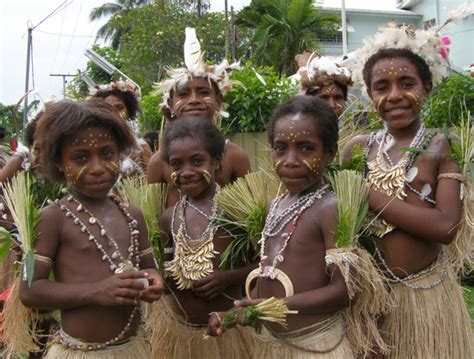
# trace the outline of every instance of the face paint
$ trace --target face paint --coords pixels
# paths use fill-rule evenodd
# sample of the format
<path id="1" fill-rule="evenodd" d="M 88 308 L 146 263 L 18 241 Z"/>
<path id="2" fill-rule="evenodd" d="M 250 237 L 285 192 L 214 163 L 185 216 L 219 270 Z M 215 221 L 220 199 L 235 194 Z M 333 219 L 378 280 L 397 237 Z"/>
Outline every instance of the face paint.
<path id="1" fill-rule="evenodd" d="M 206 170 L 203 170 L 202 172 L 203 176 L 205 179 L 207 183 L 211 183 L 212 179 L 212 176 L 210 172 Z"/>
<path id="2" fill-rule="evenodd" d="M 172 183 L 177 187 L 178 183 L 177 182 L 178 176 L 176 172 L 174 170 L 170 175 Z"/>
<path id="3" fill-rule="evenodd" d="M 106 163 L 105 166 L 113 175 L 118 175 L 119 173 L 119 168 L 118 164 L 114 162 L 109 162 L 111 163 Z"/>

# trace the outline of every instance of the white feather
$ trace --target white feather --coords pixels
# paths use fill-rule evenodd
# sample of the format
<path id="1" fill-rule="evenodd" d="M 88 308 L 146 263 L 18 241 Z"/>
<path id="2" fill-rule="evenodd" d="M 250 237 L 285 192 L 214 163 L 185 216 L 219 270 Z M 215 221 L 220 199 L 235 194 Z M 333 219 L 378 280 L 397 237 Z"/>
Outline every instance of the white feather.
<path id="1" fill-rule="evenodd" d="M 199 41 L 197 38 L 195 29 L 187 27 L 185 30 L 184 55 L 184 61 L 186 66 L 190 71 L 194 71 L 199 69 L 201 62 L 201 49 Z"/>
<path id="2" fill-rule="evenodd" d="M 458 23 L 460 22 L 467 17 L 474 14 L 474 3 L 470 4 L 468 0 L 466 0 L 466 1 L 453 10 L 448 13 L 448 19 L 446 20 L 449 20 L 453 22 Z"/>

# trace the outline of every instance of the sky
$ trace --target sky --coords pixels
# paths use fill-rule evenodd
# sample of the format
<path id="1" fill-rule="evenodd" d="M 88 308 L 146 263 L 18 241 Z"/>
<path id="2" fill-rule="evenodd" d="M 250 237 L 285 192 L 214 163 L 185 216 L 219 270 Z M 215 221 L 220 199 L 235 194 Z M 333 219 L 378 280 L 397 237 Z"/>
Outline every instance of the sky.
<path id="1" fill-rule="evenodd" d="M 0 103 L 7 105 L 16 103 L 25 92 L 27 36 L 27 24 L 31 23 L 35 28 L 32 33 L 33 41 L 33 70 L 30 70 L 30 89 L 34 86 L 35 90 L 31 96 L 45 100 L 53 98 L 62 98 L 63 77 L 51 77 L 50 74 L 75 74 L 78 69 L 84 69 L 88 59 L 84 55 L 84 50 L 91 47 L 94 42 L 96 32 L 106 20 L 89 22 L 88 17 L 91 9 L 111 0 L 0 0 Z M 370 0 L 346 0 L 346 7 L 361 7 L 374 2 Z M 251 0 L 228 0 L 229 9 L 232 5 L 236 11 L 249 4 Z M 211 0 L 211 11 L 224 11 L 224 0 Z M 396 0 L 380 0 L 377 5 L 383 7 L 393 7 Z M 45 18 L 63 3 L 67 4 L 62 10 L 39 24 Z M 324 0 L 325 6 L 338 6 L 341 0 Z"/>

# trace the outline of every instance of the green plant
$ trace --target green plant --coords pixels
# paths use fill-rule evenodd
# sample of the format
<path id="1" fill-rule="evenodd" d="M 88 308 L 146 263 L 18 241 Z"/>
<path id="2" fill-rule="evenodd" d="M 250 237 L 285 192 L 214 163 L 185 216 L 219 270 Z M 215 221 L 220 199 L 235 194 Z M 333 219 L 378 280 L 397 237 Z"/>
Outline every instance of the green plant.
<path id="1" fill-rule="evenodd" d="M 140 106 L 142 113 L 137 119 L 139 124 L 139 128 L 141 133 L 145 133 L 149 131 L 160 131 L 164 115 L 161 111 L 159 106 L 162 101 L 163 95 L 157 95 L 151 92 L 143 96 L 140 102 Z"/>
<path id="2" fill-rule="evenodd" d="M 247 62 L 242 70 L 233 72 L 230 79 L 240 82 L 240 86 L 236 85 L 225 97 L 225 101 L 227 105 L 226 109 L 230 116 L 222 121 L 222 128 L 224 132 L 256 132 L 265 131 L 267 122 L 273 110 L 283 101 L 289 97 L 296 94 L 297 90 L 296 86 L 291 84 L 290 79 L 284 76 L 279 77 L 276 71 L 271 67 L 255 67 L 251 62 Z"/>
<path id="3" fill-rule="evenodd" d="M 439 128 L 448 127 L 455 125 L 459 125 L 464 112 L 474 113 L 474 78 L 457 73 L 449 76 L 438 85 L 434 89 L 431 95 L 425 103 L 422 109 L 423 118 L 427 126 Z"/>

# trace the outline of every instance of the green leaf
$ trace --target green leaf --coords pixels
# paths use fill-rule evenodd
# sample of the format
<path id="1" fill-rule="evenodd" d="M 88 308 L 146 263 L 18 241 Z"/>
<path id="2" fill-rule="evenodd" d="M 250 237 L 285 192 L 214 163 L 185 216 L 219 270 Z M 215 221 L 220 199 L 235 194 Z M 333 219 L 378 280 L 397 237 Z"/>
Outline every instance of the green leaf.
<path id="1" fill-rule="evenodd" d="M 6 241 L 0 244 L 0 261 L 3 261 L 7 254 L 8 254 L 11 247 L 11 242 Z"/>
<path id="2" fill-rule="evenodd" d="M 32 282 L 34 274 L 34 261 L 35 263 L 34 254 L 34 250 L 33 252 L 32 250 L 27 252 L 24 256 L 24 268 L 26 275 L 26 279 L 28 283 L 28 286 L 31 287 Z"/>

